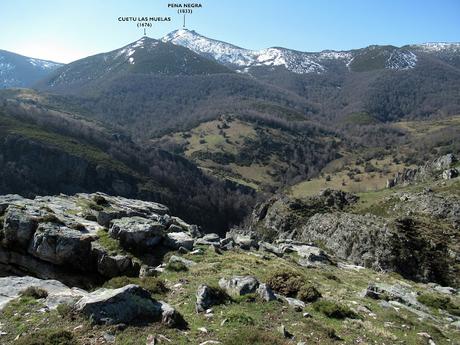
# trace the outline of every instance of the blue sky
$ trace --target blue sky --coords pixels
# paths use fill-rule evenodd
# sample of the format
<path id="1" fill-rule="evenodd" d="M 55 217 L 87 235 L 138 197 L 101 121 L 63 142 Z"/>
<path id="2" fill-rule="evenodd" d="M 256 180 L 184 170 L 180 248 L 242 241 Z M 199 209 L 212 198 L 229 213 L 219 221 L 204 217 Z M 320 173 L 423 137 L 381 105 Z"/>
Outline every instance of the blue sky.
<path id="1" fill-rule="evenodd" d="M 373 44 L 389 44 L 400 46 L 404 44 L 440 41 L 460 42 L 460 0 L 241 0 L 202 0 L 203 7 L 188 17 L 188 27 L 206 36 L 229 42 L 246 48 L 259 49 L 274 46 L 280 46 L 305 51 L 318 51 L 326 49 L 343 50 L 362 47 Z M 146 32 L 150 37 L 158 38 L 169 32 L 182 26 L 182 18 L 173 10 L 167 9 L 167 4 L 175 1 L 159 0 L 0 0 L 0 48 L 29 56 L 64 62 L 68 62 L 90 55 L 119 48 L 141 37 L 143 32 L 133 24 L 117 22 L 118 16 L 172 16 L 172 23 L 160 24 Z"/>

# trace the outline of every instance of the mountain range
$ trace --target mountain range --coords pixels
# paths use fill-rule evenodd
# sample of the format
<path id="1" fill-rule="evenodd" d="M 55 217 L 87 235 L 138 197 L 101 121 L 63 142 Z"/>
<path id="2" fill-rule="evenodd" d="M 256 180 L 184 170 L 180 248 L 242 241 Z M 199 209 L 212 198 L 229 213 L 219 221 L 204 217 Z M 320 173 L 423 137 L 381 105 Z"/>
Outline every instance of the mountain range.
<path id="1" fill-rule="evenodd" d="M 377 159 L 373 164 L 387 164 L 393 157 L 398 163 L 388 171 L 425 160 L 434 154 L 456 149 L 457 121 L 448 129 L 442 125 L 423 137 L 413 135 L 403 123 L 414 120 L 432 121 L 460 113 L 460 43 L 433 43 L 400 47 L 375 46 L 347 51 L 300 52 L 277 47 L 255 51 L 207 38 L 191 30 L 177 30 L 158 40 L 146 37 L 113 51 L 92 56 L 64 65 L 41 63 L 50 67 L 41 79 L 17 86 L 32 87 L 34 91 L 3 90 L 0 94 L 3 116 L 16 119 L 31 110 L 35 117 L 26 116 L 26 122 L 40 129 L 18 129 L 19 123 L 4 125 L 5 133 L 40 140 L 47 147 L 56 142 L 56 133 L 67 143 L 83 139 L 88 150 L 75 152 L 89 164 L 87 171 L 81 172 L 77 184 L 70 185 L 72 165 L 58 172 L 66 191 L 101 191 L 153 199 L 161 195 L 174 210 L 184 209 L 184 200 L 190 200 L 186 214 L 191 215 L 196 204 L 205 205 L 205 198 L 214 202 L 206 211 L 225 210 L 218 197 L 226 189 L 235 208 L 222 217 L 227 225 L 244 213 L 236 200 L 244 195 L 244 204 L 250 203 L 254 191 L 271 192 L 291 186 L 301 186 L 330 172 L 335 163 L 343 175 L 342 184 L 355 185 L 353 173 L 341 170 L 351 160 L 356 161 L 356 170 L 368 169 L 364 178 L 381 185 L 383 174 L 377 183 L 368 159 Z M 11 140 L 3 143 L 12 150 L 3 166 L 5 192 L 15 192 L 8 185 L 21 186 L 25 180 L 36 181 L 26 189 L 35 193 L 54 193 L 56 187 L 42 179 L 31 179 L 32 160 L 20 159 Z M 108 185 L 98 183 L 100 165 L 111 171 Z M 185 179 L 197 179 L 197 183 L 185 192 L 181 187 Z M 176 171 L 182 163 L 187 171 L 181 176 L 164 173 Z M 63 145 L 66 158 L 74 152 L 72 144 Z M 193 193 L 204 186 L 208 186 L 202 198 Z M 77 130 L 73 132 L 64 124 L 71 120 Z M 11 71 L 21 71 L 19 62 Z M 31 58 L 22 58 L 32 66 Z M 128 171 L 119 166 L 135 167 Z M 212 192 L 210 186 L 219 184 Z"/>

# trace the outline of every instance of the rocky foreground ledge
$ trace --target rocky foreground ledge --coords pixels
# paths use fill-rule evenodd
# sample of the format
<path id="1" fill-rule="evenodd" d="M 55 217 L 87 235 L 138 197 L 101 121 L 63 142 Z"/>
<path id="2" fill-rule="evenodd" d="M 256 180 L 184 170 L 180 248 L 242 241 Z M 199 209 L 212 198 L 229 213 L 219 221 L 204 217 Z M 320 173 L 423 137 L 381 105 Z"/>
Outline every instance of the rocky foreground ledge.
<path id="1" fill-rule="evenodd" d="M 16 195 L 0 196 L 0 268 L 4 277 L 0 279 L 0 343 L 30 345 L 38 338 L 46 339 L 41 344 L 55 343 L 64 344 L 212 344 L 333 344 L 340 340 L 346 344 L 365 343 L 400 343 L 453 344 L 459 334 L 460 300 L 457 288 L 413 282 L 393 273 L 378 272 L 362 266 L 337 250 L 328 252 L 309 242 L 286 237 L 267 242 L 253 230 L 233 229 L 223 239 L 216 234 L 202 234 L 199 228 L 171 215 L 165 205 L 93 193 L 26 199 Z M 346 194 L 329 191 L 313 201 L 319 207 L 326 204 L 334 206 L 356 202 L 356 198 Z M 354 231 L 342 225 L 343 231 Z"/>
<path id="2" fill-rule="evenodd" d="M 17 195 L 0 196 L 0 269 L 4 275 L 11 274 L 23 275 L 28 274 L 44 279 L 56 279 L 72 286 L 89 287 L 116 276 L 138 276 L 141 268 L 141 260 L 134 257 L 139 252 L 148 262 L 161 262 L 161 256 L 169 250 L 175 250 L 182 246 L 190 248 L 199 232 L 197 226 L 187 224 L 179 218 L 168 215 L 169 211 L 166 206 L 156 203 L 110 196 L 100 193 L 94 194 L 79 194 L 72 196 L 65 195 L 27 199 Z"/>

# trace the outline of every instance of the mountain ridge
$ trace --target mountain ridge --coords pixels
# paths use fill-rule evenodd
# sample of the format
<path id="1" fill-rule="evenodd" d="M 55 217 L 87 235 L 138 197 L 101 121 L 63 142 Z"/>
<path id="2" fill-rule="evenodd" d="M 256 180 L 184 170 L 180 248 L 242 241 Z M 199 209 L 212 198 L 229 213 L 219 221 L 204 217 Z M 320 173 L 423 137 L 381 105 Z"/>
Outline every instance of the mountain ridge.
<path id="1" fill-rule="evenodd" d="M 305 52 L 282 47 L 271 47 L 259 50 L 254 50 L 242 48 L 233 44 L 209 38 L 200 34 L 193 30 L 181 29 L 172 32 L 164 36 L 161 40 L 184 46 L 199 54 L 212 58 L 226 65 L 244 69 L 239 72 L 248 72 L 248 68 L 263 66 L 283 66 L 290 71 L 298 74 L 317 73 L 325 72 L 326 68 L 321 63 L 322 60 L 334 59 L 335 60 L 345 60 L 345 64 L 348 68 L 355 56 L 359 52 L 387 47 L 392 50 L 392 54 L 396 52 L 404 56 L 401 66 L 398 62 L 398 60 L 390 62 L 390 56 L 384 67 L 389 69 L 400 70 L 414 68 L 417 60 L 414 53 L 408 49 L 417 50 L 423 52 L 442 52 L 448 49 L 455 50 L 460 50 L 460 43 L 456 42 L 449 43 L 445 42 L 434 43 L 436 42 L 411 45 L 405 45 L 401 47 L 397 47 L 390 45 L 385 46 L 379 45 L 373 45 L 362 48 L 347 50 L 325 50 L 317 52 Z M 412 62 L 407 63 L 408 55 L 412 58 Z"/>
<path id="2" fill-rule="evenodd" d="M 24 87 L 29 86 L 45 76 L 50 72 L 62 66 L 63 64 L 52 61 L 29 57 L 5 50 L 0 50 L 0 89 L 14 87 Z"/>

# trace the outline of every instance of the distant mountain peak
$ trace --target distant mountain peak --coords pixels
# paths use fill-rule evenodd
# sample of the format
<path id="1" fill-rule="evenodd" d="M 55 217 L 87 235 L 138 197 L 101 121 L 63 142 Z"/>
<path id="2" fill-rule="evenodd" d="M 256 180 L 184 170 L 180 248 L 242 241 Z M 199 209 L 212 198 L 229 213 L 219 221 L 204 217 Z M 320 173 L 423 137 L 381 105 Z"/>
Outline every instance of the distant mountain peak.
<path id="1" fill-rule="evenodd" d="M 2 50 L 0 50 L 0 89 L 14 87 L 26 87 L 30 86 L 38 80 L 44 77 L 51 72 L 62 66 L 62 64 L 46 60 L 28 57 Z"/>

